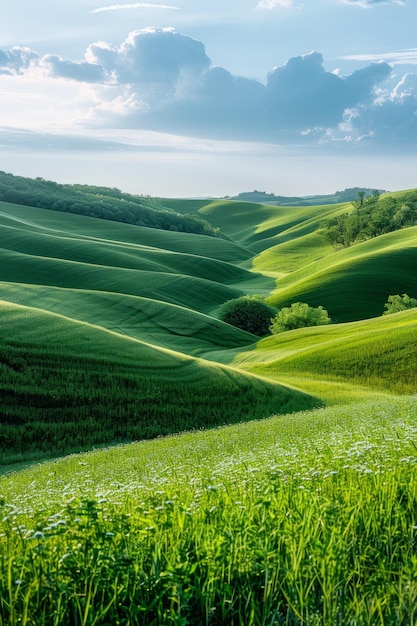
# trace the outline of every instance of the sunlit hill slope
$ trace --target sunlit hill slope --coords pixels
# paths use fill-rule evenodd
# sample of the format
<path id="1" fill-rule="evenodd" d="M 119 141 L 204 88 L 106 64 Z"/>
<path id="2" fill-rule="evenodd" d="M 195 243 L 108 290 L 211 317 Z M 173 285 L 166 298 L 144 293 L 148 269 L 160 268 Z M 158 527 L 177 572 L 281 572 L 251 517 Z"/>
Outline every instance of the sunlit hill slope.
<path id="1" fill-rule="evenodd" d="M 380 318 L 388 295 L 398 293 L 417 294 L 417 227 L 406 228 L 342 249 L 336 249 L 323 238 L 322 222 L 352 209 L 351 203 L 309 207 L 283 207 L 227 200 L 199 201 L 160 199 L 154 203 L 168 213 L 192 215 L 213 227 L 209 235 L 147 227 L 1 201 L 0 206 L 0 305 L 1 315 L 0 380 L 2 400 L 0 411 L 0 449 L 4 463 L 102 445 L 302 410 L 335 401 L 336 389 L 345 397 L 383 392 L 408 393 L 416 391 L 415 361 L 409 345 L 417 336 L 417 315 L 413 312 Z M 299 301 L 325 306 L 334 323 L 329 327 L 294 331 L 262 340 L 219 320 L 219 309 L 225 301 L 247 294 L 262 294 L 278 308 Z"/>

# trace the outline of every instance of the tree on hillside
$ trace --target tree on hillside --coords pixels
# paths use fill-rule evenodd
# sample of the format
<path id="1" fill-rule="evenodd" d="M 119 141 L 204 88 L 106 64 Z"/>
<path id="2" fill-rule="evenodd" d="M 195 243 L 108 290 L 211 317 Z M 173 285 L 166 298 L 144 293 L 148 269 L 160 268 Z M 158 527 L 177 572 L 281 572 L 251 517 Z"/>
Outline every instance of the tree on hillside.
<path id="1" fill-rule="evenodd" d="M 331 320 L 327 311 L 321 306 L 314 308 L 305 303 L 297 302 L 288 307 L 284 307 L 280 310 L 272 321 L 270 329 L 273 334 L 278 334 L 290 330 L 305 327 L 330 324 Z"/>
<path id="2" fill-rule="evenodd" d="M 380 191 L 376 190 L 371 195 L 365 197 L 358 192 L 359 197 L 353 204 L 355 210 L 349 213 L 338 215 L 324 223 L 322 232 L 325 239 L 336 247 L 340 246 L 344 247 L 404 228 L 417 225 L 417 192 L 413 191 L 394 196 L 381 196 Z"/>
<path id="3" fill-rule="evenodd" d="M 259 336 L 264 336 L 268 334 L 272 318 L 276 315 L 277 309 L 268 304 L 262 295 L 246 295 L 238 298 L 227 301 L 222 307 L 220 311 L 220 319 L 225 322 L 243 330 Z"/>
<path id="4" fill-rule="evenodd" d="M 358 198 L 356 202 L 358 207 L 362 207 L 364 202 L 365 192 L 363 191 L 358 191 Z"/>
<path id="5" fill-rule="evenodd" d="M 417 299 L 410 297 L 405 293 L 401 295 L 390 295 L 387 302 L 384 306 L 385 310 L 383 315 L 387 315 L 395 313 L 417 307 Z"/>

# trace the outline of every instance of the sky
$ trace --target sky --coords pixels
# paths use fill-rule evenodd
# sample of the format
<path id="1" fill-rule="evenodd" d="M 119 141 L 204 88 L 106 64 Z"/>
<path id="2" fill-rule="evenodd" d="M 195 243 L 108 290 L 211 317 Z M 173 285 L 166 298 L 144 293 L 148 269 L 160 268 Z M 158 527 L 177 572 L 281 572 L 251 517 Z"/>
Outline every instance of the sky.
<path id="1" fill-rule="evenodd" d="M 417 186 L 417 0 L 167 0 L 144 2 L 108 0 L 15 0 L 2 6 L 0 37 L 0 170 L 23 176 L 39 177 L 60 182 L 104 185 L 132 193 L 166 197 L 222 197 L 256 189 L 279 195 L 314 195 L 358 186 L 396 191 Z"/>

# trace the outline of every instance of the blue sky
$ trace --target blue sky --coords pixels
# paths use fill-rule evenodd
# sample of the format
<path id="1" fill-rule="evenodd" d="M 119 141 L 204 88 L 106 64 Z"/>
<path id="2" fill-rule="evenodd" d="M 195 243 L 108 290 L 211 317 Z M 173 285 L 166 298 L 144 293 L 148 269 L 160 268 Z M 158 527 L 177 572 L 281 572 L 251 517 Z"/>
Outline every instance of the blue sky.
<path id="1" fill-rule="evenodd" d="M 286 195 L 328 193 L 354 185 L 395 190 L 416 187 L 417 143 L 417 3 L 413 0 L 162 0 L 156 3 L 109 0 L 18 0 L 3 7 L 0 43 L 0 169 L 21 175 L 36 176 L 61 181 L 111 185 L 134 193 L 167 196 L 222 196 L 255 189 Z"/>

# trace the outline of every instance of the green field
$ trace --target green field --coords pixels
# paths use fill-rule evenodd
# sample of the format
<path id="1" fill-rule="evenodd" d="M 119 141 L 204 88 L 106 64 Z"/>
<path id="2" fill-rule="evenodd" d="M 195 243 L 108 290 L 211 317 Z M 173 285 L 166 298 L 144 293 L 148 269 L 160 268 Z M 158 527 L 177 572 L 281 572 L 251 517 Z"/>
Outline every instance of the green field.
<path id="1" fill-rule="evenodd" d="M 272 624 L 345 625 L 414 624 L 417 617 L 416 500 L 416 396 L 333 408 L 130 445 L 82 455 L 74 455 L 0 478 L 1 536 L 3 556 L 0 562 L 0 612 L 3 624 L 140 624 L 224 624 L 245 625 Z"/>
<path id="2" fill-rule="evenodd" d="M 417 308 L 382 317 L 388 295 L 406 293 L 417 298 L 417 226 L 406 228 L 337 250 L 323 236 L 324 221 L 352 210 L 350 203 L 283 207 L 230 200 L 154 200 L 148 206 L 205 219 L 219 236 L 153 228 L 0 201 L 0 625 L 55 626 L 164 625 L 290 625 L 323 626 L 411 625 L 417 622 L 417 502 L 416 498 L 417 430 Z M 223 302 L 247 294 L 260 294 L 279 309 L 298 301 L 327 308 L 333 323 L 260 338 L 219 320 Z"/>

